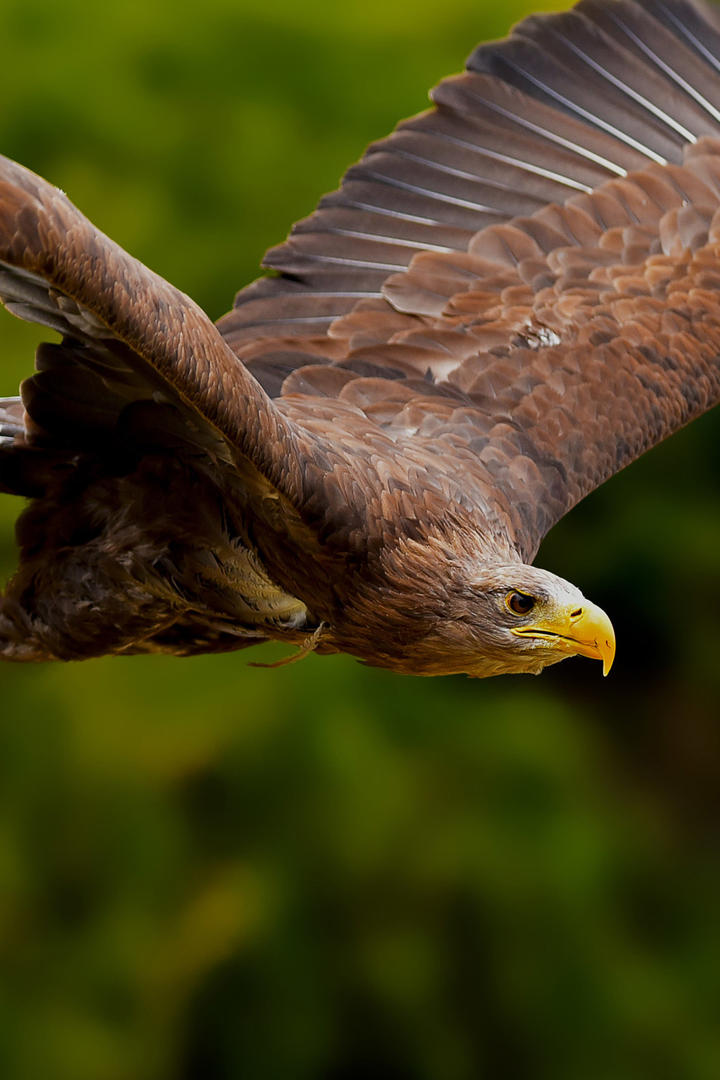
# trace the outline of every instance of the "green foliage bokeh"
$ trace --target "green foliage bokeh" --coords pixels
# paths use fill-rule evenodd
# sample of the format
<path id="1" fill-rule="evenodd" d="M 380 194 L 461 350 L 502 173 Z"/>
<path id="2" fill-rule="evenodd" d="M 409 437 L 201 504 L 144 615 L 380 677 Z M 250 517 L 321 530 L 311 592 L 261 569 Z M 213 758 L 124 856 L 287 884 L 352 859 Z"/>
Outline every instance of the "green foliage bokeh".
<path id="1" fill-rule="evenodd" d="M 552 532 L 538 562 L 572 579 L 615 618 L 620 654 L 608 681 L 587 661 L 568 661 L 537 679 L 419 680 L 373 671 L 343 657 L 309 660 L 277 672 L 247 668 L 245 654 L 183 660 L 153 657 L 0 669 L 0 1074 L 10 1080 L 233 1080 L 393 1078 L 452 1080 L 513 1076 L 552 1080 L 715 1079 L 720 1073 L 720 862 L 718 858 L 720 501 L 715 475 L 720 446 L 719 420 L 710 415 L 605 486 Z M 476 40 L 500 35 L 527 10 L 522 0 L 492 7 L 461 0 L 349 4 L 207 0 L 199 5 L 153 0 L 101 6 L 75 0 L 4 0 L 0 148 L 58 184 L 103 230 L 219 316 L 257 269 L 262 253 L 313 207 L 369 142 L 424 105 L 426 88 L 460 66 Z M 2 317 L 3 393 L 28 373 L 41 332 Z M 15 500 L 3 499 L 0 558 L 12 569 Z"/>

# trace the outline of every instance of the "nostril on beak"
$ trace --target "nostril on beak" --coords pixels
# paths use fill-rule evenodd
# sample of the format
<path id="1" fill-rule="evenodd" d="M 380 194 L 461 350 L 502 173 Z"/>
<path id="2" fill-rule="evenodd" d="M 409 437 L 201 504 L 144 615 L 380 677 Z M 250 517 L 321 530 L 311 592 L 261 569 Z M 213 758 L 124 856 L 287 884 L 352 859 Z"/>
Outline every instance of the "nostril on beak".
<path id="1" fill-rule="evenodd" d="M 572 618 L 576 618 L 582 615 L 583 613 L 583 608 L 579 608 L 570 613 L 570 617 Z"/>

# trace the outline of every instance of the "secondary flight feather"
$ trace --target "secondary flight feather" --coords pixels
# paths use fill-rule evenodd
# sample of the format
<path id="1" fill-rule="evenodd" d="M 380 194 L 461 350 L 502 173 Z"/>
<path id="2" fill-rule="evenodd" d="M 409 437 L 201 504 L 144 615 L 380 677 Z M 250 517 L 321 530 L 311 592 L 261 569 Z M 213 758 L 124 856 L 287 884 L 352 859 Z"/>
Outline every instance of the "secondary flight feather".
<path id="1" fill-rule="evenodd" d="M 367 663 L 416 674 L 534 672 L 576 653 L 612 663 L 616 644 L 609 618 L 573 585 L 531 564 L 543 536 L 577 501 L 647 449 L 717 402 L 720 389 L 720 18 L 715 8 L 682 0 L 583 0 L 569 13 L 528 18 L 506 40 L 477 47 L 462 75 L 445 80 L 433 93 L 434 107 L 370 148 L 335 191 L 264 260 L 273 273 L 238 293 L 233 310 L 214 325 L 193 302 L 97 231 L 58 189 L 7 158 L 0 160 L 0 298 L 12 313 L 60 332 L 60 343 L 42 345 L 20 397 L 0 401 L 0 488 L 32 500 L 17 522 L 21 564 L 0 599 L 0 656 L 15 660 L 77 659 L 109 653 L 225 651 L 271 639 L 322 652 L 347 651 Z"/>

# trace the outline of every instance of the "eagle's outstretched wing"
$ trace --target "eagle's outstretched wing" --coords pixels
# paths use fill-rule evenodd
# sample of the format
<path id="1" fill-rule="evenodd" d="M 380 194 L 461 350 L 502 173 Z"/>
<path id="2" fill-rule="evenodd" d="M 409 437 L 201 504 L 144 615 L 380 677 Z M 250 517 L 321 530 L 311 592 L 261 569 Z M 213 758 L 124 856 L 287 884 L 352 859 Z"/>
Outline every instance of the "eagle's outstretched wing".
<path id="1" fill-rule="evenodd" d="M 17 642 L 33 635 L 29 624 L 56 619 L 51 646 L 39 630 L 27 656 L 62 655 L 61 633 L 91 609 L 107 622 L 107 598 L 120 590 L 115 568 L 123 566 L 139 595 L 114 606 L 115 638 L 97 641 L 97 627 L 82 626 L 76 653 L 157 647 L 179 651 L 236 646 L 264 636 L 295 639 L 341 620 L 352 603 L 356 626 L 375 603 L 384 552 L 448 533 L 510 559 L 531 558 L 546 530 L 584 493 L 718 399 L 717 210 L 720 201 L 720 19 L 715 9 L 683 0 L 584 0 L 569 14 L 526 19 L 506 41 L 477 48 L 463 74 L 435 90 L 436 108 L 402 125 L 349 171 L 342 185 L 265 260 L 277 273 L 243 290 L 216 329 L 195 305 L 104 237 L 57 190 L 10 161 L 0 164 L 0 297 L 13 312 L 60 330 L 64 343 L 40 348 L 37 374 L 24 386 L 25 417 L 16 401 L 0 406 L 0 485 L 40 497 L 20 528 L 25 561 L 0 613 L 0 633 Z M 61 552 L 63 589 L 53 595 L 45 565 L 49 551 Z M 91 548 L 106 597 L 97 603 L 87 573 Z M 352 636 L 339 632 L 327 647 L 352 647 Z M 82 544 L 83 560 L 67 554 Z"/>
<path id="2" fill-rule="evenodd" d="M 720 114 L 720 13 L 712 6 L 677 0 L 583 0 L 569 13 L 525 19 L 505 41 L 478 46 L 462 75 L 445 81 L 432 93 L 436 108 L 403 124 L 348 171 L 342 185 L 265 260 L 279 276 L 260 280 L 239 293 L 233 310 L 218 323 L 227 340 L 271 395 L 327 395 L 358 406 L 397 438 L 428 436 L 439 460 L 454 460 L 465 475 L 489 474 L 514 517 L 514 533 L 525 558 L 532 557 L 543 535 L 573 504 L 623 466 L 718 400 L 717 210 L 720 198 Z"/>

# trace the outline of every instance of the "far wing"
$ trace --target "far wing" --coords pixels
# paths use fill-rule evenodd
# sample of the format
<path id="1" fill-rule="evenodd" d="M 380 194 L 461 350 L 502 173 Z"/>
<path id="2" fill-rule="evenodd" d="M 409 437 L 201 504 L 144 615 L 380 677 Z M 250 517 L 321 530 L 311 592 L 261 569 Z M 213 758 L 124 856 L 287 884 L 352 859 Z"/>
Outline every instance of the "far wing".
<path id="1" fill-rule="evenodd" d="M 584 0 L 570 13 L 526 19 L 506 41 L 477 48 L 464 75 L 443 82 L 433 95 L 438 108 L 402 125 L 349 172 L 340 188 L 266 260 L 281 276 L 257 282 L 238 295 L 235 308 L 218 323 L 223 335 L 271 394 L 282 394 L 284 411 L 293 414 L 293 401 L 334 398 L 363 411 L 401 446 L 411 443 L 438 472 L 467 478 L 468 489 L 495 491 L 525 557 L 530 557 L 553 522 L 592 488 L 718 399 L 717 208 L 720 196 L 717 171 L 720 124 L 720 22 L 716 8 L 679 0 Z"/>

